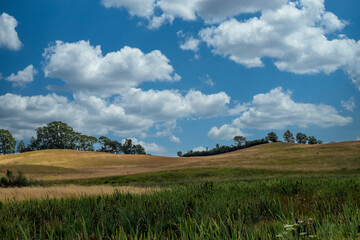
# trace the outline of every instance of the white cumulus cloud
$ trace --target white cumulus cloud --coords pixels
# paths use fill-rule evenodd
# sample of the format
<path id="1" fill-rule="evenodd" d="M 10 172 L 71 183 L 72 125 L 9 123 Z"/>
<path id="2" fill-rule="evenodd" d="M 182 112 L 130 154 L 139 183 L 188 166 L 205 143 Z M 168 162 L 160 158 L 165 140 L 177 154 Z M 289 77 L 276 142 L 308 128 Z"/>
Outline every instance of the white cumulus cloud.
<path id="1" fill-rule="evenodd" d="M 166 90 L 162 91 L 151 90 L 147 91 L 131 88 L 129 92 L 110 101 L 99 97 L 93 96 L 80 92 L 73 94 L 73 101 L 65 97 L 54 94 L 44 96 L 40 95 L 28 97 L 12 94 L 10 93 L 0 96 L 0 128 L 8 129 L 15 133 L 18 139 L 23 137 L 27 138 L 33 135 L 36 128 L 49 122 L 57 120 L 64 121 L 77 130 L 88 134 L 99 135 L 105 135 L 109 133 L 116 135 L 125 137 L 134 136 L 146 136 L 146 132 L 152 127 L 158 125 L 162 125 L 162 132 L 158 134 L 158 138 L 168 136 L 172 141 L 180 142 L 180 139 L 173 135 L 172 130 L 176 129 L 176 123 L 177 119 L 189 117 L 196 117 L 200 118 L 213 117 L 221 114 L 226 111 L 226 106 L 230 100 L 226 94 L 222 93 L 207 95 L 200 92 L 191 90 L 185 95 L 180 94 L 179 92 Z"/>
<path id="2" fill-rule="evenodd" d="M 215 54 L 221 55 L 249 68 L 254 67 L 260 67 L 264 66 L 262 58 L 271 58 L 275 59 L 274 63 L 279 70 L 291 72 L 299 74 L 310 74 L 322 72 L 329 74 L 339 69 L 343 69 L 352 79 L 356 86 L 360 89 L 360 74 L 359 70 L 360 54 L 360 42 L 344 37 L 335 38 L 330 41 L 325 35 L 343 29 L 346 23 L 330 12 L 325 12 L 324 0 L 301 0 L 297 2 L 289 2 L 281 7 L 276 9 L 262 11 L 261 17 L 255 17 L 242 21 L 231 19 L 224 22 L 217 26 L 211 26 L 200 31 L 199 35 L 202 41 L 206 42 Z"/>
<path id="3" fill-rule="evenodd" d="M 38 74 L 37 73 L 37 70 L 32 66 L 34 65 L 28 65 L 24 70 L 20 71 L 16 74 L 13 73 L 4 80 L 6 80 L 13 83 L 13 86 L 24 86 L 28 83 L 32 82 L 34 79 L 34 75 Z"/>
<path id="4" fill-rule="evenodd" d="M 180 138 L 177 137 L 173 135 L 171 135 L 170 138 L 171 141 L 176 143 L 180 143 L 181 142 Z"/>
<path id="5" fill-rule="evenodd" d="M 176 18 L 191 21 L 201 18 L 208 24 L 221 23 L 202 29 L 199 33 L 199 38 L 190 38 L 179 46 L 185 50 L 198 51 L 199 40 L 207 43 L 214 53 L 228 58 L 246 67 L 264 67 L 263 58 L 274 58 L 274 63 L 279 70 L 300 74 L 313 74 L 322 72 L 326 74 L 332 73 L 339 69 L 344 71 L 351 79 L 356 87 L 360 90 L 360 41 L 348 38 L 342 33 L 337 38 L 333 37 L 335 33 L 342 30 L 346 25 L 348 21 L 341 20 L 334 14 L 325 10 L 325 0 L 300 0 L 296 1 L 284 0 L 225 0 L 221 1 L 215 0 L 149 0 L 153 14 L 145 16 L 149 21 L 150 28 L 157 28 L 167 22 L 171 22 Z M 260 13 L 260 17 L 252 17 L 238 22 L 234 17 L 244 13 Z M 112 4 L 108 7 L 126 7 L 130 13 L 135 11 L 141 3 L 140 0 L 129 6 Z M 122 4 L 125 0 L 116 0 Z M 195 55 L 195 59 L 200 56 Z M 327 37 L 331 34 L 331 38 Z"/>
<path id="6" fill-rule="evenodd" d="M 145 119 L 134 114 L 127 114 L 123 108 L 117 104 L 108 102 L 102 99 L 95 97 L 81 94 L 74 96 L 74 101 L 70 101 L 68 98 L 52 94 L 44 96 L 39 95 L 28 97 L 16 95 L 8 93 L 4 95 L 0 96 L 0 128 L 8 129 L 15 133 L 18 139 L 27 138 L 34 135 L 34 131 L 37 127 L 56 120 L 64 121 L 77 130 L 89 134 L 104 135 L 110 132 L 120 136 L 126 136 L 139 134 L 153 125 L 152 119 Z"/>
<path id="7" fill-rule="evenodd" d="M 355 106 L 355 101 L 354 97 L 351 97 L 350 99 L 346 101 L 342 100 L 341 101 L 341 105 L 347 110 L 353 112 L 354 108 L 355 110 L 356 104 Z"/>
<path id="8" fill-rule="evenodd" d="M 191 37 L 186 40 L 186 41 L 181 44 L 180 43 L 180 48 L 183 50 L 188 50 L 196 52 L 199 50 L 199 46 L 200 40 L 196 39 L 192 37 Z"/>
<path id="9" fill-rule="evenodd" d="M 178 16 L 186 20 L 194 20 L 196 15 L 197 15 L 209 23 L 219 22 L 224 20 L 230 17 L 236 16 L 240 14 L 247 13 L 253 13 L 269 9 L 275 9 L 279 7 L 287 1 L 285 0 L 274 0 L 270 1 L 266 0 L 224 0 L 220 1 L 216 0 L 198 0 L 186 2 L 180 0 L 176 1 L 172 0 L 160 0 L 160 6 L 164 12 L 168 12 L 169 7 L 165 8 L 164 6 L 166 2 L 167 5 L 173 6 L 171 12 L 173 15 Z M 178 3 L 182 8 L 176 6 L 174 2 Z"/>
<path id="10" fill-rule="evenodd" d="M 154 14 L 154 10 L 155 4 L 155 0 L 101 0 L 101 3 L 107 8 L 113 7 L 118 8 L 126 8 L 129 12 L 132 15 L 136 15 L 138 16 L 147 18 Z"/>
<path id="11" fill-rule="evenodd" d="M 0 47 L 5 47 L 12 50 L 19 50 L 22 46 L 22 44 L 15 29 L 17 27 L 18 23 L 16 19 L 12 16 L 4 12 L 0 16 Z"/>
<path id="12" fill-rule="evenodd" d="M 305 128 L 311 125 L 316 125 L 321 127 L 342 126 L 349 124 L 354 120 L 351 117 L 341 116 L 337 110 L 331 106 L 322 104 L 296 103 L 291 97 L 291 92 L 278 87 L 265 94 L 259 94 L 254 96 L 252 102 L 246 104 L 247 108 L 246 110 L 241 112 L 240 116 L 232 121 L 232 123 L 223 125 L 220 128 L 214 127 L 208 133 L 209 137 L 221 139 L 230 139 L 236 135 L 242 135 L 235 132 L 241 129 L 249 129 L 249 128 L 265 130 L 272 129 L 283 129 L 289 126 L 297 126 Z"/>
<path id="13" fill-rule="evenodd" d="M 206 148 L 201 146 L 197 147 L 192 150 L 195 152 L 199 152 L 206 151 Z"/>
<path id="14" fill-rule="evenodd" d="M 211 128 L 209 132 L 208 131 L 208 136 L 213 139 L 230 140 L 232 139 L 236 136 L 246 136 L 246 134 L 245 134 L 238 128 L 228 124 L 225 124 L 219 128 L 215 127 Z"/>
<path id="15" fill-rule="evenodd" d="M 247 13 L 252 13 L 262 11 L 268 9 L 276 9 L 286 2 L 286 0 L 274 0 L 270 1 L 266 0 L 225 0 L 221 1 L 215 0 L 135 0 L 102 0 L 102 3 L 105 7 L 126 8 L 131 15 L 136 15 L 148 19 L 150 18 L 150 28 L 157 28 L 167 22 L 172 22 L 174 18 L 180 18 L 189 21 L 194 21 L 199 17 L 203 19 L 208 23 L 215 23 L 240 14 Z M 159 14 L 155 14 L 155 12 L 159 12 Z"/>
<path id="16" fill-rule="evenodd" d="M 230 98 L 226 93 L 222 92 L 215 94 L 205 95 L 199 91 L 191 90 L 184 96 L 175 90 L 166 90 L 160 91 L 152 90 L 144 91 L 140 89 L 132 88 L 128 92 L 121 96 L 122 106 L 130 113 L 141 113 L 142 116 L 159 121 L 171 121 L 181 117 L 189 117 L 193 116 L 201 118 L 206 118 L 220 115 L 227 110 L 226 105 L 230 102 Z"/>
<path id="17" fill-rule="evenodd" d="M 215 83 L 212 79 L 209 74 L 204 75 L 203 77 L 199 77 L 199 81 L 200 80 L 205 84 L 212 87 L 215 86 Z"/>
<path id="18" fill-rule="evenodd" d="M 66 87 L 74 91 L 81 91 L 102 96 L 109 96 L 114 94 L 118 94 L 132 87 L 135 87 L 146 81 L 168 81 L 172 82 L 180 80 L 180 76 L 175 73 L 173 67 L 169 64 L 170 60 L 159 51 L 155 50 L 146 54 L 139 49 L 126 46 L 116 52 L 111 52 L 103 56 L 100 46 L 92 47 L 88 41 L 81 41 L 73 43 L 65 43 L 61 41 L 57 41 L 55 45 L 51 46 L 44 51 L 45 64 L 44 71 L 46 77 L 60 78 L 66 83 Z"/>

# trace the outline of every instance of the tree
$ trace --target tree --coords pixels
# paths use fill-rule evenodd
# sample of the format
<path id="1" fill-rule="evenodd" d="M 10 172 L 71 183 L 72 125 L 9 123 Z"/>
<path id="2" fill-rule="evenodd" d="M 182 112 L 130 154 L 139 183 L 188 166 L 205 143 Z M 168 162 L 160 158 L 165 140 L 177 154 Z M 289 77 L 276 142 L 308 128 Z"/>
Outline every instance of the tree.
<path id="1" fill-rule="evenodd" d="M 133 146 L 132 139 L 125 139 L 125 141 L 122 146 L 122 150 L 124 154 L 133 154 L 144 155 L 146 154 L 145 150 L 140 144 L 134 145 Z"/>
<path id="2" fill-rule="evenodd" d="M 177 154 L 178 157 L 182 157 L 182 152 L 180 151 L 178 151 Z"/>
<path id="3" fill-rule="evenodd" d="M 34 151 L 38 150 L 38 141 L 33 137 L 31 137 L 30 142 L 27 146 L 25 151 Z"/>
<path id="4" fill-rule="evenodd" d="M 143 147 L 139 144 L 135 145 L 134 146 L 134 153 L 132 154 L 145 155 L 146 155 L 146 151 L 145 151 L 144 147 Z"/>
<path id="5" fill-rule="evenodd" d="M 313 136 L 309 136 L 308 139 L 308 144 L 317 144 L 318 143 L 317 139 Z"/>
<path id="6" fill-rule="evenodd" d="M 9 131 L 4 129 L 0 129 L 0 154 L 11 154 L 15 153 L 15 150 L 16 142 L 12 135 Z"/>
<path id="7" fill-rule="evenodd" d="M 60 121 L 54 121 L 45 125 L 47 126 L 40 127 L 36 129 L 38 148 L 41 149 L 76 149 L 76 144 L 79 134 L 73 130 L 73 128 L 64 123 Z"/>
<path id="8" fill-rule="evenodd" d="M 306 144 L 308 140 L 307 135 L 306 135 L 302 133 L 297 133 L 296 136 L 296 141 L 301 144 Z"/>
<path id="9" fill-rule="evenodd" d="M 308 144 L 323 144 L 323 141 L 319 140 L 318 140 L 313 136 L 309 136 L 308 139 Z"/>
<path id="10" fill-rule="evenodd" d="M 239 146 L 243 145 L 246 141 L 246 138 L 242 136 L 235 136 L 233 139 L 238 145 Z"/>
<path id="11" fill-rule="evenodd" d="M 87 151 L 94 151 L 94 144 L 98 142 L 98 139 L 95 137 L 85 135 L 81 134 L 78 134 L 77 147 L 78 150 Z"/>
<path id="12" fill-rule="evenodd" d="M 125 139 L 125 143 L 123 144 L 122 149 L 124 154 L 133 154 L 133 150 L 132 147 L 133 147 L 132 143 L 132 139 Z"/>
<path id="13" fill-rule="evenodd" d="M 278 137 L 275 132 L 269 132 L 267 135 L 266 140 L 272 142 L 278 142 Z"/>
<path id="14" fill-rule="evenodd" d="M 17 148 L 17 152 L 19 153 L 26 152 L 26 148 L 24 143 L 22 139 L 18 144 Z"/>
<path id="15" fill-rule="evenodd" d="M 295 141 L 293 134 L 288 130 L 284 133 L 283 137 L 286 142 L 290 143 L 294 143 L 294 139 Z"/>
<path id="16" fill-rule="evenodd" d="M 126 154 L 141 154 L 145 155 L 146 153 L 145 149 L 139 144 L 135 145 L 132 143 L 132 139 L 125 139 L 125 142 L 122 144 L 115 140 L 111 140 L 105 136 L 101 136 L 98 141 L 101 145 L 101 148 L 98 150 L 101 152 L 105 152 L 117 154 L 123 153 Z"/>
<path id="17" fill-rule="evenodd" d="M 101 145 L 101 147 L 99 150 L 100 152 L 104 152 L 118 154 L 123 153 L 123 148 L 122 144 L 115 140 L 111 140 L 108 138 L 104 136 L 101 136 L 98 141 Z"/>

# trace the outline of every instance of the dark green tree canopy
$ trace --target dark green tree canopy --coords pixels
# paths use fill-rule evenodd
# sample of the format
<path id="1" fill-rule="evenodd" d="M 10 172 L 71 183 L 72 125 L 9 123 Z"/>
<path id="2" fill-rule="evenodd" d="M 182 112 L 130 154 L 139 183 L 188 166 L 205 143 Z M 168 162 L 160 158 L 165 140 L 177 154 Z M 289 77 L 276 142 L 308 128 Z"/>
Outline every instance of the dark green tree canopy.
<path id="1" fill-rule="evenodd" d="M 246 141 L 246 138 L 242 136 L 235 136 L 233 139 L 238 145 L 239 146 L 243 145 Z"/>
<path id="2" fill-rule="evenodd" d="M 290 143 L 294 143 L 295 139 L 293 135 L 290 131 L 291 130 L 287 130 L 284 134 L 283 137 L 286 142 Z"/>
<path id="3" fill-rule="evenodd" d="M 26 148 L 26 151 L 34 151 L 38 150 L 38 144 L 37 140 L 33 137 L 31 137 L 30 142 Z"/>
<path id="4" fill-rule="evenodd" d="M 306 144 L 308 140 L 308 139 L 307 135 L 306 135 L 302 133 L 297 133 L 296 136 L 296 141 L 301 144 Z"/>
<path id="5" fill-rule="evenodd" d="M 308 144 L 322 144 L 323 142 L 323 141 L 315 139 L 317 138 L 313 136 L 309 136 L 308 139 Z"/>
<path id="6" fill-rule="evenodd" d="M 270 141 L 271 142 L 278 142 L 278 137 L 275 132 L 269 132 L 267 135 L 266 140 Z"/>
<path id="7" fill-rule="evenodd" d="M 318 141 L 317 140 L 314 136 L 309 136 L 308 139 L 308 144 L 317 144 Z"/>
<path id="8" fill-rule="evenodd" d="M 115 140 L 112 140 L 104 136 L 99 137 L 99 142 L 101 145 L 101 149 L 100 147 L 99 151 L 104 152 L 118 154 L 124 153 L 125 154 L 141 154 L 145 155 L 146 153 L 144 148 L 139 144 L 135 145 L 133 144 L 131 139 L 126 139 L 124 143 L 123 144 Z"/>
<path id="9" fill-rule="evenodd" d="M 14 138 L 11 133 L 7 130 L 3 129 L 0 129 L 0 154 L 11 154 L 15 153 L 15 150 L 16 142 Z"/>
<path id="10" fill-rule="evenodd" d="M 82 134 L 73 130 L 74 129 L 65 123 L 60 121 L 53 121 L 44 126 L 40 127 L 36 129 L 36 137 L 38 138 L 31 137 L 30 143 L 26 147 L 22 140 L 18 143 L 17 150 L 19 153 L 23 152 L 40 150 L 45 149 L 68 149 L 88 151 L 94 151 L 94 144 L 100 143 L 101 147 L 98 151 L 119 154 L 123 153 L 128 154 L 146 154 L 144 147 L 139 144 L 133 144 L 131 139 L 126 139 L 123 144 L 115 140 L 112 140 L 102 135 L 99 140 L 95 137 Z M 8 130 L 0 129 L 0 154 L 6 154 L 15 153 L 16 141 Z"/>
<path id="11" fill-rule="evenodd" d="M 97 138 L 79 133 L 73 130 L 73 128 L 64 123 L 60 121 L 56 121 L 49 123 L 45 126 L 36 129 L 37 138 L 32 138 L 26 150 L 31 151 L 43 149 L 69 149 L 89 151 L 94 151 L 94 144 L 98 142 Z"/>
<path id="12" fill-rule="evenodd" d="M 123 153 L 122 148 L 122 144 L 115 140 L 111 140 L 108 138 L 104 136 L 100 136 L 102 137 L 99 137 L 99 143 L 101 144 L 101 148 L 99 150 L 100 152 L 104 152 L 118 154 Z"/>
<path id="13" fill-rule="evenodd" d="M 23 140 L 20 140 L 19 144 L 18 142 L 17 151 L 19 153 L 26 152 L 26 148 Z"/>
<path id="14" fill-rule="evenodd" d="M 94 143 L 95 145 L 98 141 L 98 139 L 96 137 L 84 135 L 85 134 L 78 134 L 77 139 L 77 150 L 88 151 L 94 151 Z"/>
<path id="15" fill-rule="evenodd" d="M 76 149 L 76 142 L 78 137 L 78 133 L 74 131 L 72 127 L 68 126 L 67 124 L 60 121 L 56 121 L 49 123 L 45 126 L 37 128 L 36 132 L 37 136 L 38 149 Z"/>
<path id="16" fill-rule="evenodd" d="M 132 143 L 132 139 L 126 139 L 124 144 L 122 146 L 122 150 L 124 154 L 146 154 L 145 149 L 139 144 L 135 145 Z"/>

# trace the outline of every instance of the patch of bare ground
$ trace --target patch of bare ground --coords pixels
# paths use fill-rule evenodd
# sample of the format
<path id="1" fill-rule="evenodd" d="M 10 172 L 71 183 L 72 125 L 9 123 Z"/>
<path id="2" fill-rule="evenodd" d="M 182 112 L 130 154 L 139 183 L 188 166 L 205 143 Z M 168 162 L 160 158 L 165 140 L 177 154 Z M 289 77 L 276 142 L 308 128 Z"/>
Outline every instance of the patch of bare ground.
<path id="1" fill-rule="evenodd" d="M 0 201 L 13 200 L 21 201 L 22 200 L 35 199 L 58 198 L 78 197 L 83 196 L 106 195 L 113 194 L 116 190 L 123 193 L 142 194 L 149 194 L 155 191 L 160 191 L 160 188 L 149 188 L 137 187 L 119 186 L 117 187 L 101 185 L 99 186 L 90 186 L 68 185 L 61 186 L 41 187 L 33 187 L 11 188 L 0 188 Z"/>

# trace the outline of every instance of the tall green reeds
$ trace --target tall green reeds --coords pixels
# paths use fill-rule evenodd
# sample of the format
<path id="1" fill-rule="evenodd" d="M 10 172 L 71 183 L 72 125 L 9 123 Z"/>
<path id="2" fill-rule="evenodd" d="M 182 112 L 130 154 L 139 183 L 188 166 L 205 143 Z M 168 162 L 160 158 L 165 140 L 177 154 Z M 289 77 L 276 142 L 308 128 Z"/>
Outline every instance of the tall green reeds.
<path id="1" fill-rule="evenodd" d="M 17 201 L 0 202 L 0 239 L 315 239 L 358 239 L 360 230 L 360 178 L 350 178 L 346 179 L 316 179 L 298 180 L 288 179 L 264 181 L 216 183 L 210 182 L 173 187 L 164 191 L 141 195 L 126 194 L 118 192 L 108 196 L 82 197 L 78 198 Z"/>

